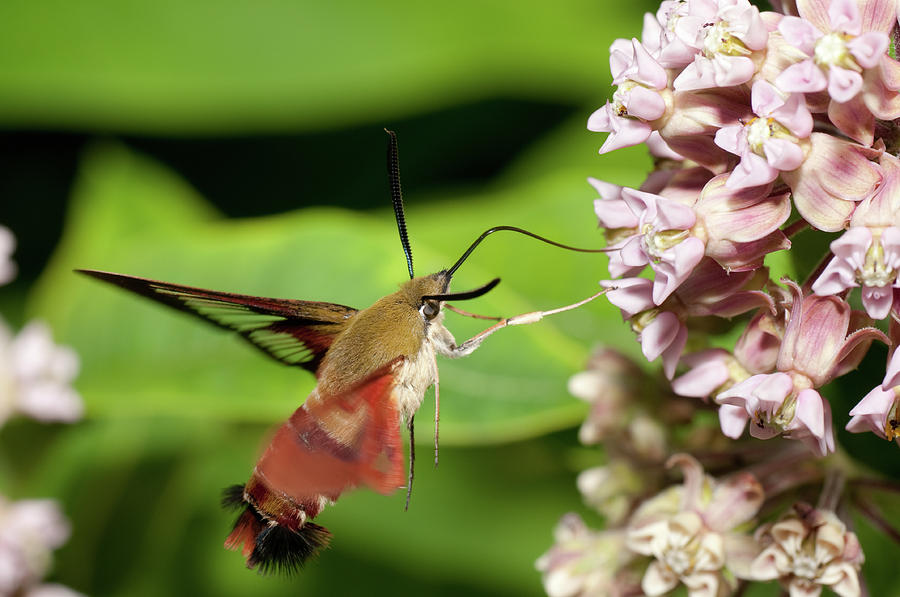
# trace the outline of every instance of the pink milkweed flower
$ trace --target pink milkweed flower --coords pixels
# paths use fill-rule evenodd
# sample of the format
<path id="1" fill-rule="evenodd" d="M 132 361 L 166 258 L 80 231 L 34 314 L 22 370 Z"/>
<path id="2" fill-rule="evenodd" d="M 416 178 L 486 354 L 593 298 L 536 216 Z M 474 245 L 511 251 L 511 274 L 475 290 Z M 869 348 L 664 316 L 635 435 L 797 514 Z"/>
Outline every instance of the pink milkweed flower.
<path id="1" fill-rule="evenodd" d="M 690 232 L 705 243 L 705 255 L 714 259 L 724 268 L 732 272 L 760 268 L 767 253 L 791 247 L 790 242 L 779 229 L 790 214 L 790 201 L 788 192 L 772 192 L 770 186 L 762 186 L 745 189 L 731 189 L 726 186 L 727 175 L 712 176 L 705 168 L 695 167 L 654 172 L 639 189 L 692 208 L 697 220 Z M 630 205 L 622 199 L 622 187 L 593 181 L 594 186 L 606 200 L 618 200 L 618 203 L 597 201 L 595 208 L 602 225 L 608 228 L 607 236 L 609 240 L 626 241 L 629 235 L 637 232 L 637 215 L 626 215 Z M 635 275 L 641 270 L 636 267 L 625 267 L 614 258 L 611 275 Z"/>
<path id="2" fill-rule="evenodd" d="M 622 280 L 610 281 L 601 281 L 602 286 L 613 289 L 606 295 L 610 302 L 622 310 L 624 318 L 630 321 L 633 331 L 637 334 L 644 356 L 650 362 L 662 356 L 664 372 L 670 380 L 673 376 L 687 339 L 687 328 L 675 313 L 657 308 L 652 297 L 653 282 L 644 278 L 627 278 Z"/>
<path id="3" fill-rule="evenodd" d="M 787 283 L 793 295 L 793 300 L 776 366 L 777 370 L 809 378 L 809 387 L 817 388 L 856 368 L 871 344 L 876 339 L 890 345 L 888 338 L 879 330 L 871 326 L 871 321 L 861 312 L 852 310 L 846 302 L 834 297 L 802 296 L 800 289 L 793 283 Z"/>
<path id="4" fill-rule="evenodd" d="M 601 197 L 594 200 L 594 210 L 600 225 L 605 231 L 607 245 L 612 248 L 620 247 L 628 240 L 638 232 L 639 219 L 621 196 L 624 187 L 593 178 L 587 179 Z M 615 277 L 637 275 L 645 266 L 629 266 L 624 264 L 621 259 L 610 259 L 608 268 L 611 276 Z"/>
<path id="5" fill-rule="evenodd" d="M 831 250 L 834 256 L 812 287 L 813 291 L 820 296 L 839 294 L 850 288 L 862 286 L 862 302 L 868 315 L 874 319 L 884 319 L 889 313 L 893 304 L 894 289 L 900 288 L 897 277 L 900 266 L 900 228 L 893 226 L 880 230 L 862 226 L 852 227 L 839 238 L 831 243 Z"/>
<path id="6" fill-rule="evenodd" d="M 791 189 L 794 204 L 801 216 L 812 226 L 820 230 L 831 232 L 839 231 L 846 226 L 858 204 L 872 195 L 883 181 L 883 170 L 870 160 L 880 158 L 881 152 L 876 149 L 871 149 L 840 139 L 833 135 L 821 133 L 811 133 L 809 151 L 801 165 L 795 170 L 781 172 L 782 179 Z"/>
<path id="7" fill-rule="evenodd" d="M 892 387 L 886 390 L 880 386 L 876 386 L 855 406 L 849 412 L 851 418 L 845 428 L 852 433 L 858 433 L 870 431 L 889 441 L 900 438 L 900 398 L 897 387 Z"/>
<path id="8" fill-rule="evenodd" d="M 668 75 L 637 39 L 628 40 L 616 39 L 610 47 L 610 67 L 614 84 L 618 86 L 612 99 L 588 118 L 587 128 L 593 131 L 610 133 L 600 150 L 601 154 L 620 148 L 639 144 L 647 140 L 653 129 L 652 123 L 664 115 L 667 108 L 667 98 L 672 93 L 667 89 Z"/>
<path id="9" fill-rule="evenodd" d="M 711 349 L 688 355 L 683 358 L 683 362 L 690 370 L 672 382 L 673 391 L 678 395 L 705 399 L 713 395 L 723 392 L 757 374 L 774 372 L 784 333 L 783 309 L 776 310 L 773 304 L 766 308 L 762 308 L 749 323 L 736 343 L 733 354 L 723 349 Z"/>
<path id="10" fill-rule="evenodd" d="M 768 273 L 764 270 L 736 272 L 729 273 L 711 259 L 707 258 L 700 262 L 694 272 L 674 294 L 661 305 L 656 305 L 652 296 L 653 282 L 644 278 L 629 278 L 613 281 L 602 281 L 601 285 L 613 289 L 607 295 L 608 300 L 622 310 L 624 318 L 629 321 L 641 344 L 644 356 L 650 361 L 662 356 L 664 374 L 671 380 L 673 376 L 687 339 L 688 332 L 686 322 L 688 318 L 710 316 L 731 317 L 758 308 L 772 308 L 771 298 L 760 290 Z"/>
<path id="11" fill-rule="evenodd" d="M 877 329 L 861 326 L 867 320 L 861 313 L 852 311 L 846 303 L 835 297 L 803 296 L 798 286 L 788 282 L 793 297 L 783 341 L 778 354 L 775 373 L 755 375 L 716 396 L 715 401 L 722 405 L 719 412 L 722 431 L 727 437 L 738 438 L 750 421 L 750 434 L 763 440 L 779 435 L 803 441 L 812 451 L 821 456 L 834 450 L 830 405 L 815 389 L 856 367 L 873 340 L 878 339 L 888 343 L 887 337 Z"/>
<path id="12" fill-rule="evenodd" d="M 808 0 L 798 3 L 800 17 L 786 16 L 779 21 L 778 32 L 804 58 L 788 67 L 775 78 L 775 85 L 786 92 L 811 93 L 827 90 L 829 96 L 828 115 L 832 123 L 848 136 L 865 145 L 872 145 L 875 117 L 891 120 L 900 116 L 900 100 L 896 92 L 900 85 L 897 75 L 899 65 L 886 55 L 890 40 L 888 34 L 896 21 L 895 8 L 884 1 L 860 14 L 856 0 Z"/>
<path id="13" fill-rule="evenodd" d="M 784 327 L 785 323 L 783 315 L 779 317 L 780 312 L 761 309 L 749 323 L 735 345 L 734 354 L 743 367 L 751 374 L 769 373 L 775 370 L 778 355 L 784 334 Z"/>
<path id="14" fill-rule="evenodd" d="M 639 41 L 618 39 L 610 47 L 610 68 L 616 89 L 611 100 L 590 115 L 586 126 L 590 131 L 610 133 L 600 149 L 600 154 L 646 142 L 654 131 L 658 131 L 671 152 L 692 160 L 715 172 L 723 172 L 730 167 L 730 156 L 714 145 L 712 136 L 719 127 L 743 117 L 747 112 L 746 92 L 739 87 L 696 93 L 673 93 L 668 84 L 668 73 Z"/>
<path id="15" fill-rule="evenodd" d="M 822 456 L 834 451 L 834 443 L 830 405 L 813 389 L 796 390 L 792 378 L 783 372 L 764 375 L 755 375 L 728 390 L 717 395 L 715 399 L 721 406 L 719 411 L 720 423 L 723 433 L 734 439 L 738 438 L 751 419 L 750 434 L 758 439 L 769 439 L 778 435 L 802 441 L 817 455 Z"/>
<path id="16" fill-rule="evenodd" d="M 849 431 L 855 433 L 870 431 L 890 441 L 900 438 L 900 351 L 895 350 L 889 363 L 883 382 L 870 391 L 849 413 L 852 417 L 845 428 Z"/>
<path id="17" fill-rule="evenodd" d="M 692 231 L 694 235 L 703 240 L 705 245 L 704 254 L 713 259 L 730 272 L 756 269 L 762 266 L 765 255 L 772 252 L 789 248 L 792 244 L 778 228 L 789 218 L 791 207 L 788 192 L 773 193 L 769 185 L 737 189 L 727 187 L 728 175 L 722 174 L 708 180 L 692 208 L 698 220 Z"/>
<path id="18" fill-rule="evenodd" d="M 595 203 L 595 210 L 601 225 L 605 228 L 609 245 L 621 251 L 610 255 L 609 271 L 613 277 L 637 275 L 649 261 L 656 272 L 665 276 L 670 271 L 678 271 L 678 262 L 668 269 L 648 259 L 629 258 L 624 252 L 629 244 L 639 237 L 642 229 L 652 233 L 645 220 L 643 229 L 641 221 L 650 215 L 642 203 L 626 198 L 637 193 L 639 198 L 648 198 L 664 208 L 680 213 L 686 226 L 692 216 L 695 220 L 688 235 L 700 240 L 701 244 L 692 241 L 698 251 L 702 244 L 703 253 L 730 271 L 740 271 L 760 268 L 767 253 L 790 248 L 790 242 L 779 229 L 790 214 L 790 202 L 788 192 L 773 193 L 769 186 L 732 190 L 726 186 L 727 175 L 712 176 L 705 168 L 696 167 L 677 170 L 661 171 L 647 179 L 639 192 L 594 179 L 588 179 L 601 196 Z M 688 237 L 683 231 L 663 231 L 669 242 Z M 663 282 L 677 284 L 670 274 Z"/>
<path id="19" fill-rule="evenodd" d="M 668 461 L 668 466 L 680 466 L 684 473 L 684 485 L 672 487 L 643 503 L 629 521 L 625 543 L 631 551 L 654 558 L 643 577 L 642 588 L 647 596 L 663 595 L 683 583 L 690 597 L 715 597 L 733 588 L 725 572 L 744 558 L 752 539 L 733 530 L 754 517 L 764 501 L 764 492 L 760 484 L 752 474 L 744 473 L 720 481 L 707 476 L 698 462 L 688 454 L 677 454 Z"/>
<path id="20" fill-rule="evenodd" d="M 724 149 L 741 157 L 741 161 L 729 177 L 727 184 L 730 188 L 737 189 L 767 184 L 774 181 L 780 172 L 797 169 L 806 157 L 800 141 L 809 137 L 813 127 L 813 120 L 801 94 L 784 94 L 766 81 L 757 81 L 752 88 L 752 106 L 755 117 L 745 124 L 736 124 L 723 127 L 715 135 L 715 143 Z"/>
<path id="21" fill-rule="evenodd" d="M 674 24 L 674 33 L 684 45 L 696 49 L 692 60 L 672 83 L 675 91 L 683 91 L 740 85 L 751 80 L 757 70 L 752 55 L 765 49 L 769 33 L 761 17 L 758 9 L 746 0 L 688 0 L 688 14 L 680 17 Z"/>
<path id="22" fill-rule="evenodd" d="M 733 156 L 716 145 L 714 141 L 715 132 L 722 127 L 750 117 L 750 93 L 744 84 L 733 87 L 720 87 L 706 90 L 690 91 L 676 91 L 671 98 L 671 104 L 665 116 L 655 123 L 654 127 L 671 150 L 716 174 L 730 171 L 735 161 Z"/>
<path id="23" fill-rule="evenodd" d="M 790 243 L 778 228 L 790 215 L 790 202 L 787 193 L 771 194 L 769 187 L 734 190 L 725 187 L 726 176 L 722 174 L 707 181 L 708 174 L 699 169 L 685 169 L 671 177 L 658 194 L 618 186 L 591 179 L 591 183 L 603 198 L 595 201 L 595 211 L 602 226 L 606 228 L 610 246 L 618 250 L 610 253 L 610 273 L 614 276 L 635 276 L 649 264 L 654 273 L 653 302 L 660 306 L 689 276 L 705 254 L 729 270 L 747 270 L 760 268 L 765 254 L 790 247 Z M 698 178 L 693 175 L 699 170 L 702 175 Z"/>
<path id="24" fill-rule="evenodd" d="M 794 597 L 819 597 L 824 586 L 842 597 L 859 597 L 861 593 L 859 571 L 865 558 L 857 538 L 832 511 L 815 509 L 805 504 L 797 504 L 793 511 L 773 524 L 764 525 L 757 532 L 757 538 L 764 548 L 751 564 L 747 578 L 751 580 L 777 580 Z"/>
<path id="25" fill-rule="evenodd" d="M 679 20 L 688 14 L 689 8 L 689 3 L 682 0 L 663 0 L 655 14 L 645 13 L 642 34 L 642 42 L 664 68 L 679 69 L 690 63 L 698 50 L 685 44 L 675 32 L 676 26 Z"/>
<path id="26" fill-rule="evenodd" d="M 613 275 L 634 275 L 649 264 L 654 272 L 653 299 L 656 304 L 662 303 L 690 274 L 694 267 L 702 259 L 705 248 L 703 241 L 691 235 L 690 231 L 697 220 L 691 208 L 658 195 L 633 189 L 619 187 L 619 199 L 597 201 L 594 207 L 602 224 L 608 228 L 633 233 L 616 245 L 620 250 L 610 254 L 610 270 Z"/>
<path id="27" fill-rule="evenodd" d="M 741 365 L 733 355 L 724 349 L 710 349 L 684 356 L 681 362 L 690 369 L 684 374 L 672 381 L 672 388 L 675 393 L 681 396 L 700 398 L 705 400 L 711 395 L 720 393 L 751 376 Z"/>
<path id="28" fill-rule="evenodd" d="M 900 226 L 900 181 L 900 160 L 887 152 L 883 152 L 878 155 L 878 169 L 881 179 L 876 189 L 856 206 L 849 223 L 850 227 L 867 227 L 873 229 L 881 229 L 893 226 Z"/>
<path id="29" fill-rule="evenodd" d="M 900 209 L 900 160 L 884 152 L 880 157 L 879 164 L 884 178 L 876 191 L 857 206 L 850 221 L 850 228 L 843 236 L 831 243 L 831 249 L 834 257 L 813 285 L 813 290 L 820 295 L 837 294 L 856 286 L 862 286 L 862 301 L 868 315 L 874 319 L 883 319 L 888 315 L 894 303 L 894 295 L 900 286 L 897 280 L 900 263 L 900 229 L 897 214 Z"/>

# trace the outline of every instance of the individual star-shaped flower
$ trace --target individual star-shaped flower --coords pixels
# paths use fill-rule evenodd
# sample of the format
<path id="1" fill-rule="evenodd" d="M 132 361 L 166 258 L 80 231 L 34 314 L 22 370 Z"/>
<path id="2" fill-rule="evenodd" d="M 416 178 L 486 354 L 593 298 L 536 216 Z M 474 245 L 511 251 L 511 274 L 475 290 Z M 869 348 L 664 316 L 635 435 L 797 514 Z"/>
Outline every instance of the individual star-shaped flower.
<path id="1" fill-rule="evenodd" d="M 893 304 L 894 289 L 899 288 L 897 279 L 900 268 L 900 228 L 893 226 L 887 228 L 874 230 L 864 226 L 852 227 L 839 238 L 831 243 L 831 250 L 834 256 L 812 287 L 813 291 L 822 296 L 839 294 L 850 288 L 862 286 L 862 302 L 868 315 L 874 319 L 884 319 L 889 313 Z"/>
<path id="2" fill-rule="evenodd" d="M 767 184 L 775 180 L 781 171 L 789 171 L 798 168 L 806 157 L 800 141 L 809 137 L 813 127 L 813 120 L 801 94 L 784 94 L 766 81 L 757 81 L 752 87 L 752 104 L 755 117 L 745 124 L 736 124 L 723 127 L 715 135 L 716 144 L 726 150 L 741 157 L 741 161 L 729 177 L 726 184 L 731 188 L 737 189 Z"/>
<path id="3" fill-rule="evenodd" d="M 797 504 L 794 512 L 787 515 L 776 523 L 762 527 L 757 534 L 760 541 L 766 546 L 750 566 L 750 577 L 755 580 L 778 580 L 789 592 L 792 597 L 819 597 L 824 586 L 842 597 L 859 597 L 861 593 L 858 575 L 864 556 L 856 535 L 848 530 L 842 521 L 831 511 L 814 509 L 804 504 Z"/>

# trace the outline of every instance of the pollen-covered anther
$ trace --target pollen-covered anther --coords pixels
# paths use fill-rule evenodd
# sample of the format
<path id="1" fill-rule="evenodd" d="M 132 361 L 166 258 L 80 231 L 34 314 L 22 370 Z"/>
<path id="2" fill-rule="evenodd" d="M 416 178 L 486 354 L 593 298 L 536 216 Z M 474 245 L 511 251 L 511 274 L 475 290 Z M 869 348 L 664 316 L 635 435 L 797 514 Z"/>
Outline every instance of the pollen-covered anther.
<path id="1" fill-rule="evenodd" d="M 833 32 L 822 36 L 816 43 L 813 58 L 815 63 L 821 67 L 837 66 L 843 68 L 861 72 L 862 69 L 848 49 L 847 42 L 850 38 L 848 35 L 837 32 Z"/>
<path id="2" fill-rule="evenodd" d="M 799 140 L 788 129 L 772 117 L 755 117 L 746 126 L 747 142 L 754 153 L 764 157 L 766 156 L 764 145 L 766 141 L 773 138 L 784 139 L 795 143 Z"/>
<path id="3" fill-rule="evenodd" d="M 767 426 L 773 431 L 780 435 L 787 431 L 788 427 L 795 417 L 797 406 L 797 395 L 792 393 L 768 419 Z"/>
<path id="4" fill-rule="evenodd" d="M 885 251 L 883 246 L 880 241 L 873 238 L 872 244 L 866 252 L 863 266 L 856 271 L 857 279 L 861 285 L 871 287 L 876 287 L 880 288 L 892 285 L 897 277 L 897 272 L 885 261 Z"/>
<path id="5" fill-rule="evenodd" d="M 633 80 L 626 80 L 617 87 L 612 97 L 612 106 L 615 113 L 620 117 L 629 117 L 628 108 L 629 96 L 633 89 L 641 86 Z"/>
<path id="6" fill-rule="evenodd" d="M 649 256 L 658 262 L 660 260 L 665 257 L 665 253 L 686 239 L 691 233 L 687 230 L 665 230 L 657 231 L 653 225 L 648 223 L 644 225 L 641 231 L 643 235 L 642 240 L 643 247 Z"/>
<path id="7" fill-rule="evenodd" d="M 639 313 L 633 317 L 632 317 L 630 321 L 633 332 L 639 335 L 648 325 L 654 321 L 661 311 L 659 308 L 652 308 Z"/>
<path id="8" fill-rule="evenodd" d="M 739 39 L 730 33 L 730 25 L 724 20 L 706 27 L 706 33 L 703 44 L 703 50 L 706 57 L 712 59 L 715 55 L 740 56 L 747 56 L 753 52 Z"/>
<path id="9" fill-rule="evenodd" d="M 900 400 L 895 399 L 892 404 L 885 420 L 885 426 L 884 431 L 887 440 L 892 441 L 896 438 L 900 437 Z"/>

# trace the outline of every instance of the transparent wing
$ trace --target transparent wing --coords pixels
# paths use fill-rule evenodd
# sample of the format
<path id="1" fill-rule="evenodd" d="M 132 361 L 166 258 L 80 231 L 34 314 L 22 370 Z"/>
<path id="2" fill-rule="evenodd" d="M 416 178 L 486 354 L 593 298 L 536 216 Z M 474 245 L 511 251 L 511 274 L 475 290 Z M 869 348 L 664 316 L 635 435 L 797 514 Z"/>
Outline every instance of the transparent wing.
<path id="1" fill-rule="evenodd" d="M 336 336 L 345 329 L 358 310 L 346 306 L 324 302 L 269 298 L 214 291 L 119 274 L 92 270 L 76 270 L 82 273 L 115 285 L 173 308 L 199 317 L 219 327 L 235 332 L 269 356 L 287 365 L 301 367 L 315 373 L 322 359 Z"/>

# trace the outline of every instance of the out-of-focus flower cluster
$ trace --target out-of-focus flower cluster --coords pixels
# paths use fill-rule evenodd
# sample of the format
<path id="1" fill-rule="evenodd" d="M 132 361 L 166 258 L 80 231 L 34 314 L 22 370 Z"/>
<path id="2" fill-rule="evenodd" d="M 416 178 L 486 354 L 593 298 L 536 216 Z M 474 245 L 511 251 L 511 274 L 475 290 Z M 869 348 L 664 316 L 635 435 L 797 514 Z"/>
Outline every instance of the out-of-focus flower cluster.
<path id="1" fill-rule="evenodd" d="M 69 525 L 56 503 L 51 500 L 24 500 L 12 503 L 0 497 L 0 595 L 21 595 L 25 597 L 76 597 L 80 594 L 60 585 L 40 583 L 48 571 L 52 560 L 52 551 L 66 542 L 70 534 Z"/>
<path id="2" fill-rule="evenodd" d="M 563 517 L 555 530 L 555 545 L 535 563 L 543 574 L 545 590 L 552 597 L 596 597 L 660 596 L 683 584 L 690 597 L 719 597 L 733 594 L 741 582 L 778 580 L 793 596 L 817 596 L 825 586 L 843 597 L 861 596 L 859 573 L 864 557 L 859 541 L 832 510 L 799 503 L 775 522 L 752 527 L 767 496 L 762 484 L 753 473 L 742 471 L 717 479 L 706 474 L 697 460 L 685 454 L 675 454 L 667 464 L 682 468 L 684 481 L 643 500 L 623 521 L 603 531 L 590 530 L 578 515 L 570 513 Z"/>
<path id="3" fill-rule="evenodd" d="M 598 194 L 594 209 L 609 243 L 609 297 L 633 328 L 649 361 L 659 358 L 670 380 L 682 366 L 685 373 L 674 382 L 676 392 L 718 403 L 722 430 L 728 437 L 739 437 L 747 426 L 755 438 L 785 437 L 800 440 L 820 456 L 834 451 L 831 404 L 819 389 L 857 366 L 875 340 L 893 347 L 900 338 L 900 326 L 890 326 L 890 337 L 877 328 L 878 321 L 900 318 L 900 279 L 900 124 L 900 63 L 892 57 L 891 34 L 898 26 L 894 0 L 800 0 L 778 4 L 786 13 L 761 11 L 747 0 L 664 0 L 656 14 L 646 14 L 641 38 L 615 40 L 609 50 L 614 89 L 613 98 L 589 117 L 588 129 L 608 133 L 600 153 L 646 142 L 657 167 L 638 189 L 590 179 Z M 773 251 L 797 251 L 795 235 L 806 227 L 822 233 L 842 232 L 818 267 L 802 280 L 772 280 L 764 261 Z M 892 363 L 886 379 L 854 408 L 848 430 L 873 432 L 892 440 L 897 434 L 899 364 Z M 751 321 L 733 348 L 686 355 L 699 321 L 752 314 Z M 863 310 L 854 310 L 847 301 L 859 286 Z"/>
<path id="4" fill-rule="evenodd" d="M 79 364 L 77 356 L 71 349 L 55 345 L 50 330 L 44 323 L 35 321 L 26 325 L 18 334 L 14 334 L 0 316 L 0 429 L 11 416 L 19 414 L 44 422 L 73 422 L 81 418 L 83 410 L 81 398 L 71 386 L 78 372 Z M 0 495 L 0 597 L 81 597 L 78 593 L 62 585 L 41 581 L 51 568 L 53 551 L 69 539 L 70 527 L 57 502 L 47 499 L 29 499 L 13 502 Z M 0 286 L 9 282 L 16 276 L 17 268 L 11 258 L 15 245 L 15 238 L 9 229 L 0 225 Z"/>
<path id="5" fill-rule="evenodd" d="M 682 584 L 690 597 L 717 597 L 731 595 L 750 582 L 779 581 L 792 596 L 816 596 L 826 587 L 844 597 L 862 596 L 860 573 L 864 558 L 858 539 L 835 512 L 841 510 L 848 470 L 825 462 L 799 443 L 761 444 L 752 438 L 729 439 L 707 422 L 717 405 L 675 395 L 667 378 L 643 373 L 636 362 L 611 349 L 598 349 L 585 371 L 572 377 L 569 391 L 590 404 L 590 412 L 578 435 L 584 445 L 603 444 L 605 463 L 580 472 L 576 483 L 585 503 L 605 518 L 605 530 L 593 530 L 575 513 L 565 515 L 555 530 L 555 545 L 535 564 L 543 574 L 545 588 L 550 597 L 663 596 Z M 680 469 L 684 482 L 671 486 L 672 469 Z M 877 525 L 891 525 L 870 509 Z M 819 501 L 815 509 L 802 500 Z M 768 512 L 766 523 L 761 520 L 762 511 Z"/>
<path id="6" fill-rule="evenodd" d="M 18 413 L 44 422 L 73 422 L 81 418 L 83 407 L 81 399 L 71 385 L 78 372 L 79 364 L 76 354 L 70 348 L 57 346 L 53 343 L 50 330 L 43 322 L 30 322 L 15 337 L 0 320 L 0 426 L 12 415 Z"/>

